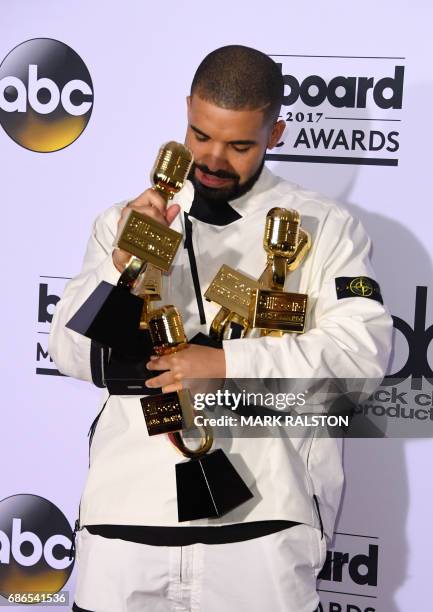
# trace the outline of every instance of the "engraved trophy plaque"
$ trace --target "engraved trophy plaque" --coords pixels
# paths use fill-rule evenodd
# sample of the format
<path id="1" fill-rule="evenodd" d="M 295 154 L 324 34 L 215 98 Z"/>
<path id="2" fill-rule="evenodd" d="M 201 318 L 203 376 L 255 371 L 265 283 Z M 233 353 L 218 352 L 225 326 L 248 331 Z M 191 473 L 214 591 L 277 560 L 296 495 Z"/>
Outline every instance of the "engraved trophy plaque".
<path id="1" fill-rule="evenodd" d="M 259 283 L 253 279 L 226 265 L 223 265 L 218 272 L 203 296 L 208 300 L 218 304 L 221 308 L 213 320 L 210 329 L 209 336 L 218 342 L 222 342 L 223 339 L 229 339 L 234 326 L 236 325 L 240 327 L 240 335 L 245 335 L 249 328 L 249 307 L 253 290 L 260 287 Z"/>

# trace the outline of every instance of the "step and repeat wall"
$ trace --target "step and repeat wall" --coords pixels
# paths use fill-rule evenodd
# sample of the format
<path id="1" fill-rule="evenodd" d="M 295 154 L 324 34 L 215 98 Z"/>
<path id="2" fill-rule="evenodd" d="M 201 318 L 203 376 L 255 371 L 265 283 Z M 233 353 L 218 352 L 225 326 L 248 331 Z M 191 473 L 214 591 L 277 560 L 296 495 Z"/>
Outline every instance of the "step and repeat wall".
<path id="1" fill-rule="evenodd" d="M 94 3 L 42 0 L 38 2 L 2 0 L 0 28 L 0 138 L 3 265 L 3 296 L 1 301 L 3 397 L 1 414 L 0 539 L 0 590 L 59 591 L 57 597 L 40 603 L 62 611 L 72 597 L 75 575 L 67 553 L 88 463 L 87 432 L 97 409 L 101 390 L 59 374 L 47 351 L 47 340 L 53 311 L 68 279 L 78 274 L 92 223 L 99 212 L 116 202 L 136 195 L 149 186 L 149 172 L 160 144 L 168 140 L 183 140 L 186 126 L 186 97 L 196 66 L 209 51 L 226 44 L 240 43 L 265 51 L 280 64 L 286 87 L 281 115 L 287 126 L 281 141 L 269 156 L 268 165 L 278 174 L 339 201 L 362 221 L 373 241 L 373 262 L 385 300 L 394 318 L 394 350 L 388 374 L 397 376 L 371 400 L 370 412 L 401 423 L 399 438 L 346 439 L 344 451 L 346 483 L 335 535 L 319 584 L 322 612 L 392 612 L 430 609 L 428 584 L 433 560 L 429 510 L 433 501 L 430 467 L 433 448 L 429 427 L 433 419 L 432 324 L 431 160 L 433 79 L 430 68 L 432 10 L 428 2 L 364 2 L 360 7 L 341 1 L 307 4 L 276 0 L 268 6 L 255 0 L 235 3 L 223 0 L 213 5 L 169 1 L 162 5 L 134 1 Z M 417 436 L 405 435 L 405 423 L 420 422 Z M 26 605 L 26 601 L 0 599 L 0 605 Z"/>

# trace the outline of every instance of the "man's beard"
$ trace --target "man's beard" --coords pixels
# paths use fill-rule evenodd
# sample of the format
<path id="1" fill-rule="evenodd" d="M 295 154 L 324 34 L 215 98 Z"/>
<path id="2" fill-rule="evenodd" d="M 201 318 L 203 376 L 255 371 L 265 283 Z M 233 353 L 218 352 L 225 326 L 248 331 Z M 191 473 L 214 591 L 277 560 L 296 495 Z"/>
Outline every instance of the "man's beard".
<path id="1" fill-rule="evenodd" d="M 222 170 L 214 172 L 209 170 L 206 165 L 193 163 L 188 178 L 192 183 L 197 193 L 210 201 L 218 202 L 221 201 L 230 201 L 238 198 L 250 191 L 258 179 L 262 171 L 265 160 L 264 156 L 256 172 L 243 184 L 239 184 L 239 175 Z M 214 188 L 203 185 L 195 176 L 195 168 L 199 168 L 204 173 L 221 178 L 233 179 L 235 181 L 234 185 L 230 187 Z"/>

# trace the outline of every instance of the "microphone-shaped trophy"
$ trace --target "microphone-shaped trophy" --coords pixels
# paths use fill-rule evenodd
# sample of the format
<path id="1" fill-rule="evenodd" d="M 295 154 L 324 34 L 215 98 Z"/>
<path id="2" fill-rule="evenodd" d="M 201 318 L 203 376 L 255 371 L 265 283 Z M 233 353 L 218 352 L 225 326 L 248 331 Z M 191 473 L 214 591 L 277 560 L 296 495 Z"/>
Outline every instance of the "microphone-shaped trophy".
<path id="1" fill-rule="evenodd" d="M 280 208 L 273 208 L 267 213 L 263 243 L 267 256 L 267 266 L 258 281 L 226 265 L 221 267 L 204 295 L 207 300 L 212 301 L 221 307 L 211 324 L 209 336 L 219 342 L 233 338 L 233 328 L 237 326 L 241 329 L 238 337 L 247 336 L 252 328 L 259 328 L 261 335 L 281 335 L 286 332 L 295 332 L 300 333 L 304 331 L 307 298 L 305 294 L 283 292 L 287 275 L 301 264 L 311 245 L 310 235 L 300 227 L 300 216 L 297 211 Z"/>
<path id="2" fill-rule="evenodd" d="M 115 287 L 103 280 L 65 326 L 100 343 L 116 350 L 127 357 L 138 357 L 143 354 L 148 338 L 144 332 L 151 301 L 158 296 L 158 278 L 162 272 L 168 272 L 182 239 L 181 234 L 147 216 L 131 209 L 120 230 L 116 246 L 130 253 L 131 257 Z M 151 175 L 154 189 L 168 201 L 181 189 L 187 176 L 193 160 L 191 151 L 181 144 L 171 141 L 161 147 Z M 134 292 L 134 285 L 141 274 L 153 277 L 153 286 L 149 291 L 149 283 L 144 279 L 145 290 Z"/>
<path id="3" fill-rule="evenodd" d="M 148 432 L 150 436 L 158 434 L 174 432 L 193 426 L 193 409 L 191 396 L 189 390 L 183 388 L 181 391 L 148 396 L 140 399 Z M 184 349 L 188 342 L 185 334 L 181 315 L 173 305 L 167 305 L 153 311 L 149 317 L 147 323 L 153 347 L 153 352 L 159 356 L 173 353 Z"/>
<path id="4" fill-rule="evenodd" d="M 310 249 L 311 241 L 309 234 L 300 227 L 300 216 L 298 211 L 281 208 L 273 208 L 267 213 L 263 245 L 268 257 L 267 265 L 259 280 L 261 288 L 252 290 L 249 312 L 249 321 L 252 327 L 262 329 L 262 335 L 281 335 L 288 332 L 302 333 L 304 331 L 307 302 L 307 294 L 293 293 L 283 291 L 287 273 L 295 270 L 301 263 Z"/>
<path id="5" fill-rule="evenodd" d="M 175 465 L 176 478 L 178 513 L 179 522 L 194 520 L 202 518 L 213 518 L 221 516 L 252 498 L 253 495 L 227 457 L 222 449 L 217 449 L 209 453 L 213 443 L 213 432 L 209 425 L 199 425 L 194 423 L 195 412 L 193 406 L 191 394 L 187 388 L 179 391 L 144 397 L 140 400 L 149 435 L 167 433 L 170 441 L 182 455 L 190 459 Z M 166 355 L 183 349 L 187 350 L 187 342 L 180 314 L 174 306 L 168 305 L 154 311 L 148 320 L 149 330 L 154 346 L 155 354 Z M 181 432 L 196 426 L 200 434 L 200 442 L 198 447 L 193 449 L 186 445 Z"/>

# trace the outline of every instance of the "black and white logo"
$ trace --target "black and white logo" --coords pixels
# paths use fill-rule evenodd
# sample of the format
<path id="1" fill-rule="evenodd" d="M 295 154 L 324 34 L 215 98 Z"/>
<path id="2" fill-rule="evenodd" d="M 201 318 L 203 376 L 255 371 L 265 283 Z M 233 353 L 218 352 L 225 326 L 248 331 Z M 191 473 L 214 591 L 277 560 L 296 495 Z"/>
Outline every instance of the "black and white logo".
<path id="1" fill-rule="evenodd" d="M 68 580 L 73 568 L 74 560 L 70 555 L 73 533 L 68 521 L 61 511 L 47 499 L 32 494 L 17 494 L 0 501 L 0 594 L 7 598 L 12 594 L 26 593 L 53 594 L 61 590 Z"/>
<path id="2" fill-rule="evenodd" d="M 422 382 L 423 378 L 427 379 L 433 385 L 433 371 L 428 360 L 428 352 L 430 344 L 433 338 L 433 325 L 426 327 L 427 304 L 428 288 L 425 286 L 417 286 L 414 310 L 414 317 L 413 326 L 399 317 L 393 315 L 394 328 L 404 336 L 407 342 L 409 350 L 406 362 L 397 372 L 392 373 L 387 376 L 388 379 L 396 379 L 405 380 L 410 377 L 412 389 L 422 389 Z"/>
<path id="3" fill-rule="evenodd" d="M 405 71 L 404 58 L 396 57 L 299 56 L 286 55 L 271 55 L 272 59 L 280 65 L 285 83 L 285 94 L 280 118 L 285 120 L 287 126 L 281 142 L 277 145 L 279 149 L 268 154 L 266 159 L 279 161 L 365 165 L 397 166 L 401 132 L 401 114 L 404 102 L 404 83 Z"/>
<path id="4" fill-rule="evenodd" d="M 380 543 L 377 537 L 345 533 L 336 533 L 333 548 L 328 550 L 325 563 L 319 575 L 318 590 L 321 601 L 319 606 L 315 612 L 375 612 L 376 608 L 374 604 L 377 597 L 378 577 L 380 558 Z"/>
<path id="5" fill-rule="evenodd" d="M 38 325 L 37 332 L 38 335 L 36 343 L 36 374 L 43 375 L 61 375 L 50 356 L 48 350 L 48 337 L 55 308 L 56 305 L 63 293 L 64 287 L 69 279 L 66 277 L 60 277 L 43 275 L 40 278 L 38 289 L 38 300 L 37 321 Z"/>

